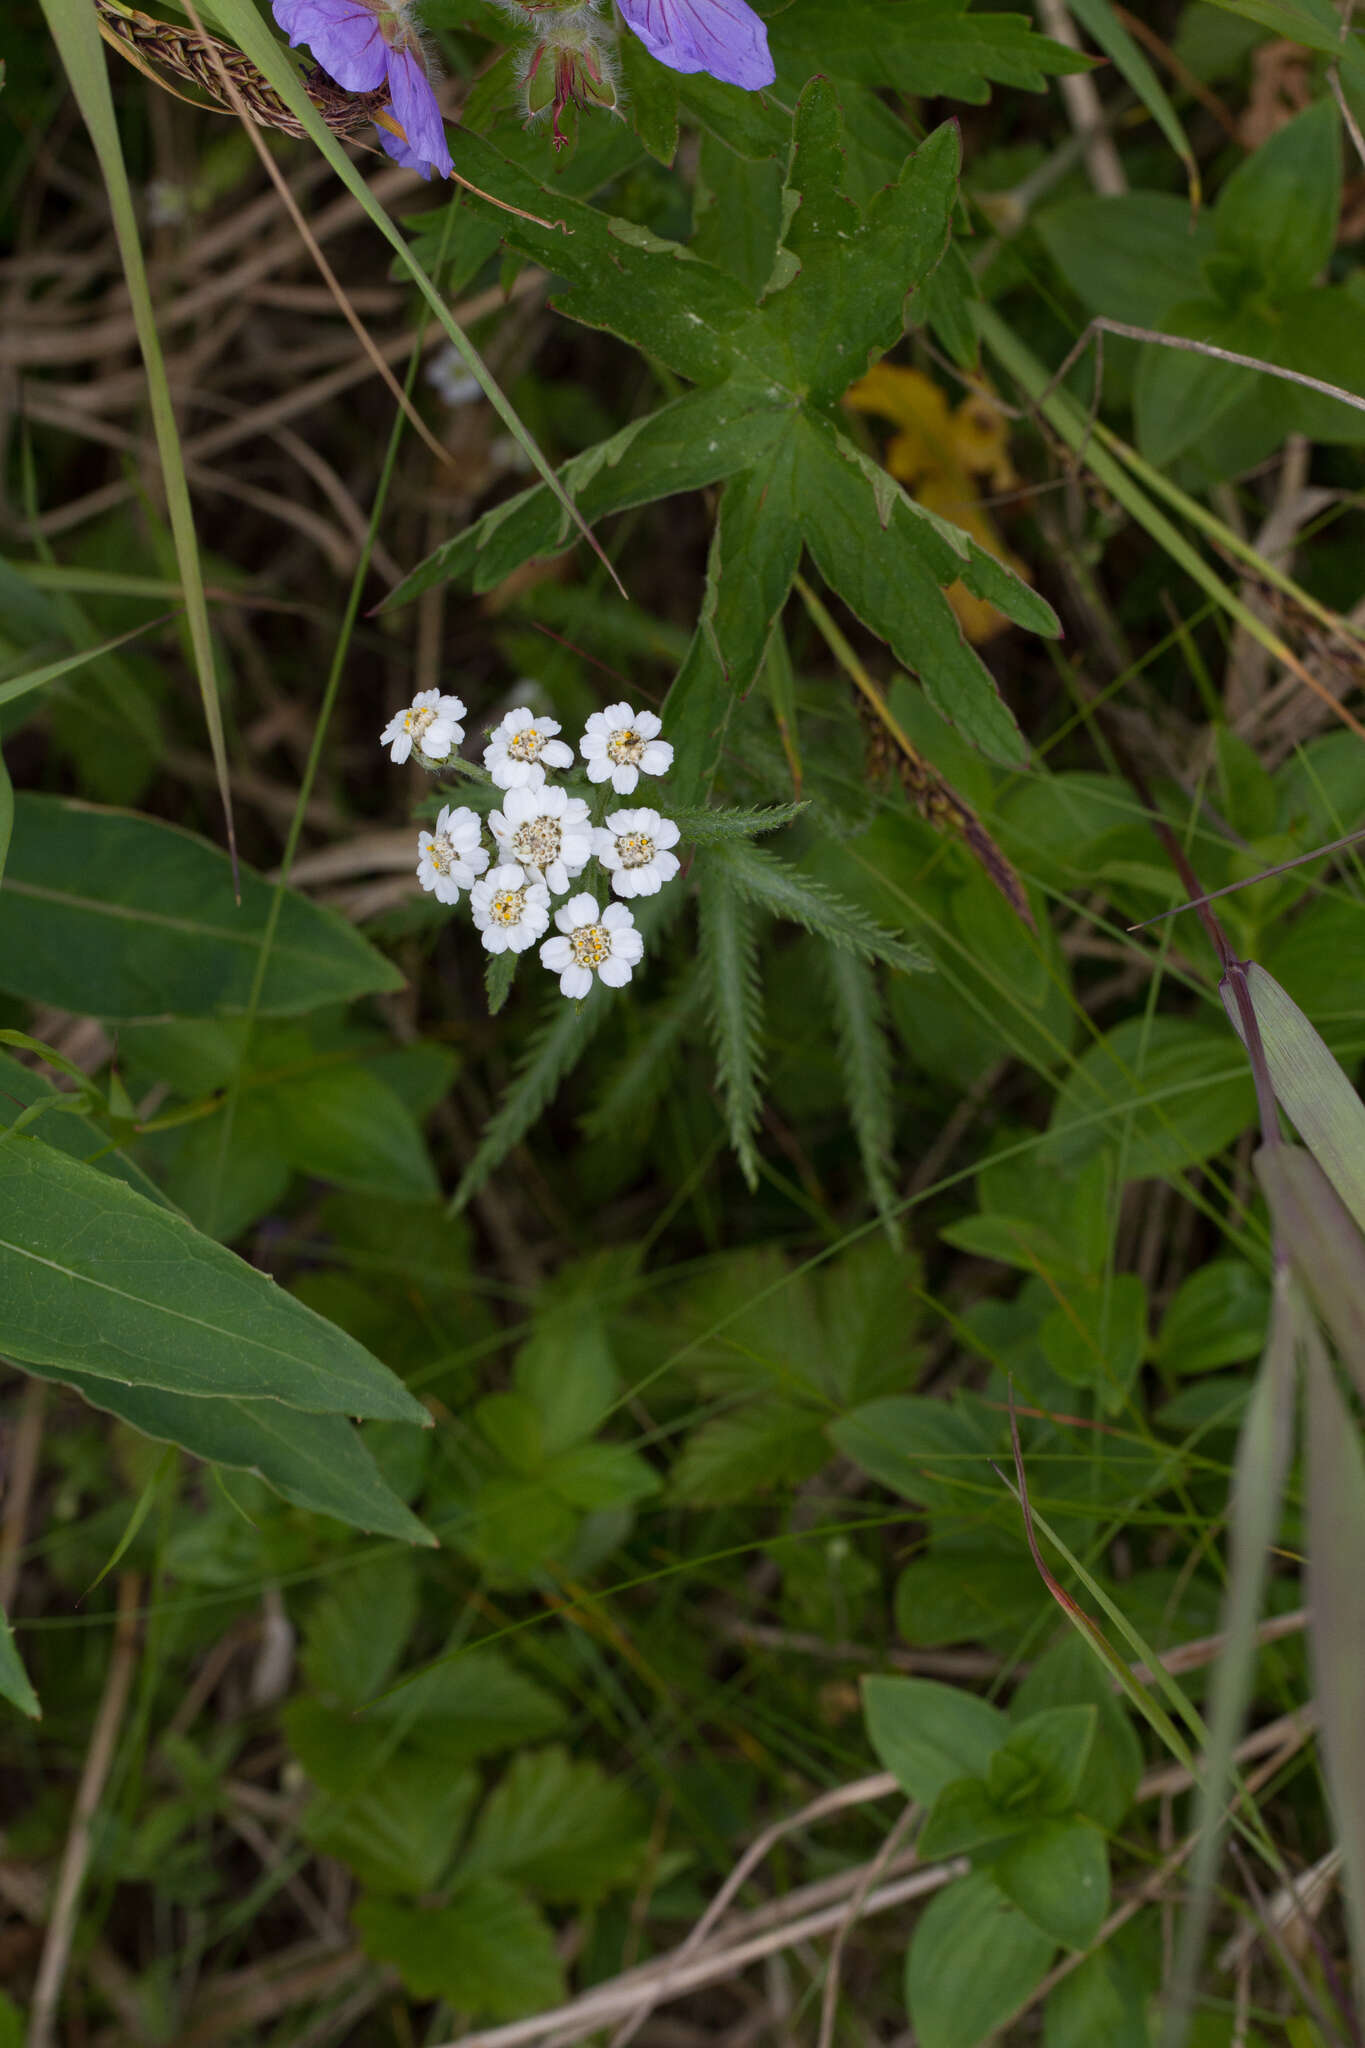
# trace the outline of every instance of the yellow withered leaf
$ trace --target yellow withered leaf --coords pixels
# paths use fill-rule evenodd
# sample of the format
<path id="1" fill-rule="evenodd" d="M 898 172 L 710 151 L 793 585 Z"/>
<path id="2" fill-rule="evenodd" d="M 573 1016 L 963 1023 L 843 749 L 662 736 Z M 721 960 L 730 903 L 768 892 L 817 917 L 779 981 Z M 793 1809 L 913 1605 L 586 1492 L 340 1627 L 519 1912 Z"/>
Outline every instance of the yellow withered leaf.
<path id="1" fill-rule="evenodd" d="M 845 404 L 887 421 L 898 429 L 884 451 L 885 466 L 924 506 L 965 530 L 976 542 L 1026 580 L 1031 580 L 1024 564 L 1010 552 L 979 498 L 982 480 L 993 493 L 1012 488 L 1018 480 L 1008 457 L 1008 421 L 985 390 L 972 391 L 953 409 L 944 391 L 919 370 L 882 363 L 876 366 L 846 393 Z M 955 581 L 945 592 L 969 642 L 981 645 L 1010 623 L 996 608 Z"/>

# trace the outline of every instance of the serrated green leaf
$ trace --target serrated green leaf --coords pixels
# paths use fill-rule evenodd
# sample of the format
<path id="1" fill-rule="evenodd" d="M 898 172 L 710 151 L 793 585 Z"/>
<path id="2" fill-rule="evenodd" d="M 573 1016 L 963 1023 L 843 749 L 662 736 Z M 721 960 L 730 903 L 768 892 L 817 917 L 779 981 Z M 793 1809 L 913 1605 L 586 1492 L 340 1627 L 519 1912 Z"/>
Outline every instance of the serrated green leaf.
<path id="1" fill-rule="evenodd" d="M 710 850 L 706 862 L 719 866 L 732 890 L 765 910 L 798 924 L 815 935 L 864 958 L 877 959 L 902 972 L 922 972 L 929 964 L 916 948 L 879 925 L 864 912 L 794 866 L 742 840 L 733 840 Z"/>
<path id="2" fill-rule="evenodd" d="M 757 1188 L 759 1165 L 754 1139 L 762 1107 L 763 1059 L 763 1015 L 755 920 L 748 899 L 732 886 L 723 868 L 709 867 L 703 873 L 700 895 L 699 932 L 700 964 L 706 981 L 708 1013 L 730 1142 L 750 1190 Z"/>
<path id="3" fill-rule="evenodd" d="M 878 88 L 892 87 L 920 98 L 949 97 L 980 105 L 988 99 L 990 80 L 1029 91 L 1043 91 L 1047 76 L 1088 69 L 1088 59 L 1038 34 L 1025 15 L 968 10 L 967 0 L 846 0 L 835 12 L 822 0 L 795 0 L 771 19 L 770 39 L 779 63 L 799 77 L 817 69 Z"/>
<path id="4" fill-rule="evenodd" d="M 897 1196 L 891 1177 L 895 1113 L 890 1048 L 884 1009 L 872 969 L 855 955 L 841 948 L 825 948 L 822 962 L 832 998 L 843 1085 L 869 1193 L 893 1244 L 901 1240 L 894 1212 Z"/>
<path id="5" fill-rule="evenodd" d="M 609 1779 L 597 1764 L 572 1760 L 565 1749 L 554 1747 L 517 1756 L 486 1802 L 461 1869 L 462 1880 L 475 1881 L 490 1877 L 510 1877 L 548 1901 L 560 1903 L 591 1903 L 632 1876 L 644 1850 L 644 1831 L 637 1805 L 621 1781 Z"/>
<path id="6" fill-rule="evenodd" d="M 448 1906 L 429 1909 L 380 1898 L 362 1899 L 352 1916 L 366 1950 L 374 1960 L 393 1964 L 410 1994 L 421 2000 L 440 1998 L 462 2011 L 504 2021 L 554 2006 L 563 1998 L 563 1978 L 550 1925 L 518 1888 L 503 1879 L 487 1877 L 469 1884 Z"/>

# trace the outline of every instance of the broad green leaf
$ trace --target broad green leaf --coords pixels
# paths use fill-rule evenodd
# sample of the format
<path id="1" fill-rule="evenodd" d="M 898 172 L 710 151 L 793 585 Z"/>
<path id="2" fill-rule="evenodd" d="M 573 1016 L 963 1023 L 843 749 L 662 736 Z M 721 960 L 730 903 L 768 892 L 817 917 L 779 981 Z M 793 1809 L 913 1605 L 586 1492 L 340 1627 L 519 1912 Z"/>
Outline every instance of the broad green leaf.
<path id="1" fill-rule="evenodd" d="M 1242 261 L 1275 303 L 1314 281 L 1329 259 L 1335 243 L 1342 173 L 1340 117 L 1333 102 L 1325 97 L 1280 128 L 1238 164 L 1221 191 L 1213 218 L 1219 250 Z"/>
<path id="2" fill-rule="evenodd" d="M 1031 223 L 1066 282 L 1087 311 L 1131 324 L 1162 330 L 1169 307 L 1199 296 L 1204 287 L 1203 259 L 1215 251 L 1214 229 L 1207 215 L 1193 216 L 1188 202 L 1167 194 L 1137 190 L 1121 195 L 1076 197 L 1037 211 Z"/>
<path id="3" fill-rule="evenodd" d="M 1091 1704 L 1098 1714 L 1095 1735 L 1075 1796 L 1075 1807 L 1109 1833 L 1120 1828 L 1138 1787 L 1144 1761 L 1142 1749 L 1127 1713 L 1091 1652 L 1074 1632 L 1070 1633 L 1034 1663 L 1011 1700 L 1011 1718 L 1018 1723 L 1047 1708 L 1063 1705 Z"/>
<path id="4" fill-rule="evenodd" d="M 630 122 L 644 147 L 656 160 L 667 166 L 672 164 L 678 145 L 678 75 L 650 55 L 636 36 L 621 38 L 619 52 Z"/>
<path id="5" fill-rule="evenodd" d="M 22 1663 L 8 1618 L 0 1612 L 0 1695 L 29 1719 L 41 1719 L 42 1713 L 39 1701 Z"/>
<path id="6" fill-rule="evenodd" d="M 960 1408 L 929 1397 L 905 1396 L 872 1401 L 831 1423 L 828 1434 L 837 1448 L 877 1481 L 919 1505 L 960 1506 L 988 1484 L 993 1447 Z"/>
<path id="7" fill-rule="evenodd" d="M 240 908 L 234 899 L 231 863 L 224 854 L 190 833 L 146 818 L 45 796 L 22 794 L 16 799 L 14 836 L 0 901 L 0 986 L 13 995 L 114 1021 L 182 1015 L 231 1017 L 245 1012 L 274 890 L 266 881 L 242 869 Z M 286 890 L 261 993 L 260 1014 L 289 1014 L 403 985 L 401 975 L 341 918 Z"/>
<path id="8" fill-rule="evenodd" d="M 1143 456 L 1160 468 L 1209 438 L 1211 431 L 1248 407 L 1284 406 L 1289 385 L 1273 382 L 1252 370 L 1219 361 L 1196 351 L 1149 345 L 1143 348 L 1134 392 L 1136 439 Z M 1206 295 L 1181 301 L 1167 309 L 1162 322 L 1162 331 L 1259 360 L 1273 361 L 1277 358 L 1276 333 L 1267 315 L 1251 304 L 1230 309 L 1222 300 Z M 1267 432 L 1279 427 L 1277 417 L 1267 423 Z"/>
<path id="9" fill-rule="evenodd" d="M 485 1803 L 461 1867 L 461 1880 L 508 1876 L 552 1903 L 591 1903 L 631 1878 L 637 1869 L 646 1843 L 640 1810 L 622 1782 L 610 1779 L 596 1763 L 573 1761 L 566 1750 L 556 1747 L 518 1755 Z"/>
<path id="10" fill-rule="evenodd" d="M 377 1962 L 393 1964 L 409 1994 L 420 2000 L 443 1999 L 459 2011 L 504 2021 L 552 2007 L 563 1998 L 563 1979 L 550 1926 L 520 1890 L 504 1879 L 489 1877 L 472 1882 L 447 1906 L 430 1909 L 381 1898 L 364 1898 L 351 1914 L 367 1954 Z"/>
<path id="11" fill-rule="evenodd" d="M 388 1082 L 361 1065 L 349 1064 L 302 1072 L 267 1092 L 255 1110 L 271 1134 L 270 1147 L 294 1169 L 360 1192 L 406 1201 L 436 1199 L 440 1186 L 416 1121 Z"/>
<path id="12" fill-rule="evenodd" d="M 917 1647 L 935 1647 L 1007 1635 L 1012 1642 L 1026 1618 L 1043 1610 L 1048 1597 L 1030 1560 L 971 1549 L 936 1548 L 928 1555 L 910 1560 L 896 1582 L 894 1608 L 897 1629 L 904 1641 Z"/>
<path id="13" fill-rule="evenodd" d="M 929 1680 L 868 1675 L 861 1683 L 869 1741 L 883 1766 L 892 1772 L 909 1797 L 924 1805 L 932 1804 L 947 1786 L 964 1776 L 983 1777 L 995 1752 L 1009 1736 L 1009 1723 L 1002 1711 L 972 1693 Z"/>
<path id="14" fill-rule="evenodd" d="M 1074 1805 L 1097 1728 L 1098 1713 L 1094 1705 L 1080 1704 L 1043 1710 L 1015 1725 L 1005 1742 L 993 1752 L 985 1776 L 993 1797 L 1002 1807 L 1043 1816 L 1059 1816 Z"/>
<path id="15" fill-rule="evenodd" d="M 881 89 L 890 87 L 922 98 L 947 97 L 981 105 L 987 100 L 989 80 L 1031 91 L 1043 91 L 1047 75 L 1087 69 L 1087 59 L 1037 34 L 1026 15 L 970 10 L 966 0 L 847 0 L 835 11 L 822 0 L 797 0 L 773 15 L 769 36 L 777 62 L 792 75 L 804 77 L 815 69 Z"/>
<path id="16" fill-rule="evenodd" d="M 112 1414 L 157 1441 L 174 1443 L 209 1464 L 252 1472 L 293 1505 L 328 1515 L 374 1534 L 427 1546 L 436 1541 L 387 1486 L 360 1434 L 344 1416 L 305 1414 L 274 1400 L 243 1400 L 178 1394 L 150 1386 L 133 1386 L 68 1367 L 39 1366 L 26 1359 L 25 1370 L 76 1388 L 91 1405 Z"/>
<path id="17" fill-rule="evenodd" d="M 1109 2048 L 1151 2048 L 1151 2035 L 1145 2011 L 1150 1991 L 1130 1956 L 1111 1941 L 1067 1976 L 1050 1992 L 1044 2012 L 1044 2048 L 1093 2048 L 1102 2041 Z"/>
<path id="18" fill-rule="evenodd" d="M 624 1444 L 612 1443 L 580 1444 L 558 1453 L 545 1465 L 544 1484 L 567 1504 L 588 1513 L 631 1505 L 658 1492 L 661 1481 L 647 1460 Z"/>
<path id="19" fill-rule="evenodd" d="M 1007 1899 L 986 1873 L 972 1873 L 935 1896 L 917 1922 L 906 1964 L 906 1999 L 919 2048 L 983 2048 L 1041 1980 L 1057 1946 Z"/>
<path id="20" fill-rule="evenodd" d="M 1103 1835 L 1087 1820 L 1054 1818 L 1037 1822 L 1027 1834 L 1009 1844 L 991 1860 L 990 1873 L 998 1886 L 1043 1934 L 1073 1949 L 1085 1949 L 1094 1939 L 1109 1909 L 1109 1860 Z"/>
<path id="21" fill-rule="evenodd" d="M 938 1794 L 919 1834 L 916 1846 L 921 1857 L 927 1860 L 974 1852 L 980 1860 L 984 1851 L 1006 1843 L 1010 1837 L 1039 1826 L 1033 1817 L 1008 1811 L 995 1804 L 981 1779 L 969 1776 L 949 1782 Z"/>
<path id="22" fill-rule="evenodd" d="M 1254 1088 L 1244 1063 L 1225 1035 L 1193 1019 L 1161 1015 L 1127 1019 L 1089 1049 L 1058 1091 L 1044 1153 L 1065 1165 L 1077 1163 L 1101 1144 L 1123 1141 L 1123 1170 L 1129 1180 L 1171 1175 L 1210 1157 L 1246 1128 L 1255 1115 Z"/>
<path id="23" fill-rule="evenodd" d="M 1125 1405 L 1147 1350 L 1148 1303 L 1145 1284 L 1136 1273 L 1093 1277 L 1088 1283 L 1068 1289 L 1066 1296 L 1047 1316 L 1039 1331 L 1039 1343 L 1050 1366 L 1070 1383 L 1091 1389 L 1107 1414 L 1115 1414 Z"/>
<path id="24" fill-rule="evenodd" d="M 1258 1353 L 1264 1340 L 1270 1307 L 1270 1291 L 1263 1277 L 1240 1259 L 1219 1259 L 1198 1267 L 1182 1282 L 1163 1316 L 1153 1353 L 1156 1362 L 1183 1376 L 1209 1372 L 1245 1360 Z"/>
<path id="25" fill-rule="evenodd" d="M 157 1387 L 173 1394 L 265 1399 L 312 1412 L 429 1422 L 425 1409 L 362 1347 L 225 1249 L 121 1183 L 30 1138 L 12 1136 L 0 1145 L 0 1348 L 45 1366 L 68 1367 L 131 1387 Z"/>

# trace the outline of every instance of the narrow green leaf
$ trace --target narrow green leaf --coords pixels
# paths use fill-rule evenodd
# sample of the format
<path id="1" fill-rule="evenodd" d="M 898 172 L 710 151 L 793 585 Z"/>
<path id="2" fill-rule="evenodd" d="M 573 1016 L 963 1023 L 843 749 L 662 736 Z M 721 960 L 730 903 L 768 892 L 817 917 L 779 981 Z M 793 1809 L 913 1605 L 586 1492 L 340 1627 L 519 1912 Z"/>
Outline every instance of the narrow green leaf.
<path id="1" fill-rule="evenodd" d="M 1309 1020 L 1274 978 L 1253 962 L 1247 966 L 1246 977 L 1275 1096 L 1361 1229 L 1365 1232 L 1365 1109 L 1350 1080 Z M 1244 1036 L 1236 1002 L 1225 987 L 1220 990 L 1227 1013 L 1240 1038 Z"/>
<path id="2" fill-rule="evenodd" d="M 732 889 L 759 907 L 799 925 L 827 942 L 867 959 L 878 959 L 901 972 L 925 972 L 930 964 L 917 948 L 878 924 L 862 910 L 790 864 L 742 840 L 731 840 L 708 851 L 707 862 L 720 865 Z"/>
<path id="3" fill-rule="evenodd" d="M 149 621 L 138 625 L 91 648 L 81 650 L 0 683 L 0 704 L 10 702 L 101 659 L 115 649 L 149 630 L 160 621 Z"/>
<path id="4" fill-rule="evenodd" d="M 168 381 L 139 237 L 135 208 L 121 147 L 108 76 L 107 54 L 97 28 L 94 8 L 84 0 L 40 0 L 94 147 L 110 205 L 147 381 L 147 389 L 190 638 L 220 794 L 231 831 L 231 811 L 226 754 L 211 635 L 193 515 L 174 406 Z"/>
<path id="5" fill-rule="evenodd" d="M 1359 1566 L 1365 1551 L 1365 1471 L 1357 1422 L 1339 1391 L 1321 1342 L 1310 1323 L 1304 1333 L 1307 1374 L 1307 1425 L 1308 1601 L 1312 1617 L 1310 1640 L 1325 1769 L 1345 1866 L 1349 1932 L 1357 1976 L 1365 1970 L 1365 1742 L 1365 1574 Z"/>
<path id="6" fill-rule="evenodd" d="M 42 1719 L 42 1711 L 39 1701 L 22 1663 L 8 1618 L 0 1612 L 0 1696 L 6 1699 L 29 1719 Z"/>
<path id="7" fill-rule="evenodd" d="M 1068 0 L 1069 9 L 1107 56 L 1149 114 L 1187 170 L 1192 198 L 1197 204 L 1200 187 L 1198 167 L 1174 106 L 1147 58 L 1117 16 L 1109 0 Z"/>
<path id="8" fill-rule="evenodd" d="M 500 954 L 490 954 L 485 964 L 485 985 L 490 1017 L 498 1014 L 504 1006 L 512 989 L 519 956 L 509 949 Z"/>
<path id="9" fill-rule="evenodd" d="M 0 1147 L 0 1350 L 53 1367 L 71 1367 L 130 1386 L 156 1387 L 185 1395 L 266 1398 L 309 1411 L 430 1422 L 426 1412 L 391 1373 L 354 1341 L 237 1257 L 129 1187 L 32 1138 L 10 1135 Z"/>
<path id="10" fill-rule="evenodd" d="M 699 846 L 707 846 L 735 838 L 750 838 L 778 829 L 791 822 L 809 806 L 806 801 L 747 808 L 730 808 L 678 805 L 670 801 L 667 805 L 668 815 L 679 827 L 684 840 Z"/>
<path id="11" fill-rule="evenodd" d="M 754 1139 L 762 1108 L 763 1048 L 763 1014 L 755 923 L 748 902 L 730 883 L 723 869 L 710 868 L 703 873 L 700 895 L 699 946 L 708 992 L 709 1021 L 717 1058 L 717 1077 L 724 1101 L 730 1141 L 751 1192 L 758 1186 L 759 1162 Z"/>
<path id="12" fill-rule="evenodd" d="M 1365 1397 L 1365 1298 L 1360 1283 L 1364 1250 L 1361 1233 L 1312 1154 L 1294 1145 L 1261 1146 L 1252 1161 L 1271 1210 L 1277 1243 L 1289 1251 L 1299 1280 L 1328 1328 L 1343 1361 Z"/>
<path id="13" fill-rule="evenodd" d="M 15 803 L 13 787 L 2 753 L 0 753 L 0 883 L 4 878 L 12 835 Z"/>
<path id="14" fill-rule="evenodd" d="M 607 1017 L 606 991 L 595 988 L 583 1004 L 570 1003 L 557 996 L 540 1029 L 530 1039 L 520 1069 L 489 1121 L 451 1199 L 452 1214 L 462 1210 L 533 1125 Z"/>

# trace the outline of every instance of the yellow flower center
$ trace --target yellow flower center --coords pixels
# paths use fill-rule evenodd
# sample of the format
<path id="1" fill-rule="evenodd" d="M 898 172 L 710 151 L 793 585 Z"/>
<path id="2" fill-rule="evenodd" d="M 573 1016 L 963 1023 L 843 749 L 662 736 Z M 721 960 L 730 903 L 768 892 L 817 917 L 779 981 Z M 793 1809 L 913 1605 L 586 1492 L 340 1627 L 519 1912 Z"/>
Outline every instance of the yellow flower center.
<path id="1" fill-rule="evenodd" d="M 648 864 L 654 857 L 654 841 L 644 833 L 637 832 L 619 836 L 617 842 L 618 855 L 624 868 L 633 869 Z"/>
<path id="2" fill-rule="evenodd" d="M 612 948 L 610 935 L 602 925 L 594 924 L 577 927 L 571 936 L 571 945 L 576 963 L 595 970 L 611 956 Z"/>
<path id="3" fill-rule="evenodd" d="M 404 728 L 419 742 L 421 736 L 434 721 L 436 714 L 433 708 L 428 706 L 417 709 L 410 708 L 404 715 Z"/>
<path id="4" fill-rule="evenodd" d="M 641 759 L 645 743 L 643 738 L 633 727 L 615 729 L 608 739 L 607 754 L 614 763 L 638 765 Z"/>
<path id="5" fill-rule="evenodd" d="M 492 897 L 489 907 L 489 914 L 494 921 L 503 925 L 512 925 L 521 922 L 526 892 L 522 889 L 500 891 Z"/>
<path id="6" fill-rule="evenodd" d="M 545 742 L 545 736 L 532 727 L 528 726 L 515 733 L 508 743 L 507 750 L 509 757 L 522 761 L 535 762 Z"/>
<path id="7" fill-rule="evenodd" d="M 562 841 L 561 827 L 554 817 L 542 814 L 524 823 L 511 839 L 511 848 L 519 864 L 543 869 L 558 859 Z"/>

